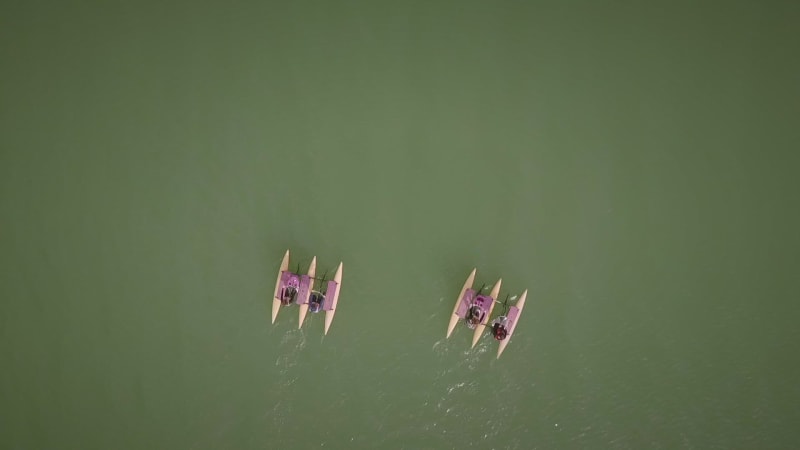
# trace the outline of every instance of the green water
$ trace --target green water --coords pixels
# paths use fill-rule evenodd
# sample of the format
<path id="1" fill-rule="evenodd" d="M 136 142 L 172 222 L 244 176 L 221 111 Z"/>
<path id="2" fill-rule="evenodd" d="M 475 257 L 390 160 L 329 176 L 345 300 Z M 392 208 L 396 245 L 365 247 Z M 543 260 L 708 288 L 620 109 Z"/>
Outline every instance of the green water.
<path id="1" fill-rule="evenodd" d="M 493 449 L 787 449 L 797 447 L 798 333 L 798 107 L 797 6 L 734 1 L 711 8 L 692 3 L 653 6 L 527 2 L 362 2 L 231 3 L 6 3 L 0 11 L 0 449 L 272 449 L 282 448 Z M 478 267 L 477 285 L 503 278 L 503 295 L 530 291 L 517 332 L 500 360 L 488 335 L 470 352 L 471 333 L 461 324 L 450 340 L 443 339 L 455 297 L 472 267 Z M 309 315 L 304 329 L 297 330 L 297 309 L 282 309 L 275 326 L 269 323 L 270 300 L 280 260 L 286 248 L 303 267 L 316 255 L 320 272 L 344 262 L 344 281 L 335 322 L 323 339 L 323 315 Z"/>

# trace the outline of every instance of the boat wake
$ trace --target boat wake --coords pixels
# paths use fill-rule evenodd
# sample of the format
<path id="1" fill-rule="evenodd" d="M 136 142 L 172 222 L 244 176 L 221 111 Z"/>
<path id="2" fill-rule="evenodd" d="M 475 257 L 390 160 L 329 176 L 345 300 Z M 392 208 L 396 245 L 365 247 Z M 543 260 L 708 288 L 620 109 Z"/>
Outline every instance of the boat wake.
<path id="1" fill-rule="evenodd" d="M 279 390 L 293 385 L 298 380 L 298 374 L 293 369 L 297 366 L 300 354 L 306 345 L 306 336 L 302 329 L 298 330 L 289 330 L 282 338 L 280 344 L 281 354 L 276 358 L 275 365 L 278 369 L 279 373 Z"/>
<path id="2" fill-rule="evenodd" d="M 446 340 L 447 339 L 443 338 L 433 344 L 432 348 L 432 352 L 433 351 L 440 355 L 444 353 L 444 349 L 441 349 L 437 350 L 437 349 L 440 345 L 446 341 Z"/>
<path id="3" fill-rule="evenodd" d="M 489 345 L 485 343 L 479 343 L 475 348 L 463 351 L 465 357 L 463 361 L 462 366 L 466 366 L 468 370 L 473 371 L 477 369 L 480 363 L 483 358 L 480 356 L 488 351 Z"/>

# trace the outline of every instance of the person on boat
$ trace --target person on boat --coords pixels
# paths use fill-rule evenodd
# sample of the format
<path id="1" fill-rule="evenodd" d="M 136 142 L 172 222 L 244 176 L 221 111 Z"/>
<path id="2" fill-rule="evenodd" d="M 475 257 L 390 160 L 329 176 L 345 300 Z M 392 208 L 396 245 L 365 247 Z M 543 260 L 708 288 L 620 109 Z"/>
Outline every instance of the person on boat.
<path id="1" fill-rule="evenodd" d="M 313 291 L 310 297 L 309 302 L 309 311 L 313 313 L 317 313 L 322 309 L 322 305 L 324 300 L 324 296 L 321 292 Z"/>
<path id="2" fill-rule="evenodd" d="M 481 308 L 477 305 L 473 305 L 468 311 L 467 318 L 468 326 L 473 327 L 480 323 L 483 312 Z"/>
<path id="3" fill-rule="evenodd" d="M 494 320 L 492 327 L 492 332 L 493 336 L 496 340 L 500 341 L 504 340 L 507 336 L 507 329 L 506 327 L 507 319 L 504 315 Z"/>
<path id="4" fill-rule="evenodd" d="M 293 302 L 295 298 L 297 293 L 297 289 L 292 286 L 288 286 L 283 289 L 283 294 L 280 300 L 282 305 L 286 306 Z"/>

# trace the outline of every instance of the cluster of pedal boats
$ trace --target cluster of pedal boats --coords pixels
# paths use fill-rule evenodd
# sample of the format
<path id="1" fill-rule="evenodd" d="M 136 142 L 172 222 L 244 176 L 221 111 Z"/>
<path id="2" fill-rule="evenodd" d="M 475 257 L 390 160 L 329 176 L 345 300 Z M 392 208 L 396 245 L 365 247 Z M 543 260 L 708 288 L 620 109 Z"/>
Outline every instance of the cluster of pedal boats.
<path id="1" fill-rule="evenodd" d="M 489 293 L 485 295 L 483 286 L 477 290 L 472 288 L 475 278 L 477 269 L 473 269 L 464 284 L 457 299 L 448 325 L 446 338 L 449 338 L 459 321 L 463 320 L 469 329 L 474 329 L 472 347 L 476 345 L 489 324 L 493 337 L 499 342 L 497 354 L 497 359 L 503 353 L 516 327 L 524 307 L 527 295 L 527 289 L 522 293 L 514 305 L 509 305 L 508 295 L 503 302 L 499 302 L 498 298 L 502 284 L 502 279 L 498 280 L 491 289 Z M 489 323 L 494 307 L 498 303 L 503 305 L 504 312 Z"/>
<path id="2" fill-rule="evenodd" d="M 272 311 L 272 323 L 274 323 L 281 308 L 293 304 L 299 305 L 299 317 L 298 328 L 301 328 L 308 312 L 317 313 L 321 311 L 325 311 L 324 335 L 328 332 L 334 317 L 340 291 L 342 276 L 343 265 L 340 261 L 332 280 L 326 280 L 324 275 L 320 278 L 316 278 L 316 257 L 313 257 L 306 274 L 299 274 L 299 268 L 293 272 L 289 270 L 290 253 L 288 249 L 282 260 L 273 298 Z"/>
<path id="3" fill-rule="evenodd" d="M 498 280 L 487 294 L 483 285 L 480 289 L 473 289 L 477 269 L 472 269 L 457 298 L 448 326 L 446 337 L 450 337 L 459 321 L 463 321 L 469 329 L 473 329 L 472 347 L 475 346 L 488 326 L 495 340 L 499 341 L 497 359 L 502 354 L 515 330 L 526 301 L 527 289 L 520 295 L 514 305 L 509 305 L 508 295 L 503 302 L 498 301 L 503 279 Z M 325 312 L 324 334 L 327 334 L 334 318 L 341 288 L 343 264 L 340 262 L 332 279 L 326 279 L 327 273 L 320 277 L 316 276 L 317 259 L 313 257 L 306 273 L 301 274 L 298 266 L 294 271 L 289 269 L 290 253 L 288 249 L 282 260 L 274 292 L 272 308 L 272 323 L 274 324 L 282 307 L 293 305 L 299 305 L 299 315 L 298 328 L 301 328 L 308 313 Z M 501 304 L 503 308 L 501 315 L 491 319 L 495 304 Z"/>

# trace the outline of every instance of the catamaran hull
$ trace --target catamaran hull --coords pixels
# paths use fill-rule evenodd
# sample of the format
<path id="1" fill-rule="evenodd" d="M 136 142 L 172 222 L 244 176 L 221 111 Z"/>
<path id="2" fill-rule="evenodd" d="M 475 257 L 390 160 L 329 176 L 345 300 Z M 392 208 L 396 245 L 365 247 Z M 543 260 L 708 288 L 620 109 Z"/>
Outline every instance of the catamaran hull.
<path id="1" fill-rule="evenodd" d="M 339 294 L 341 290 L 341 284 L 343 267 L 343 263 L 340 263 L 337 269 L 333 280 L 336 284 L 336 289 L 333 298 L 331 302 L 331 309 L 325 312 L 325 317 L 324 334 L 326 335 L 333 321 L 337 305 L 338 299 Z"/>
<path id="2" fill-rule="evenodd" d="M 476 268 L 472 270 L 463 286 L 455 303 L 455 304 L 448 327 L 446 337 L 449 338 L 453 331 L 460 318 L 457 313 L 458 308 L 467 289 L 471 288 L 473 284 L 477 269 Z"/>
<path id="3" fill-rule="evenodd" d="M 485 329 L 485 325 L 489 320 L 495 303 L 500 291 L 502 283 L 502 277 L 496 283 L 492 289 L 490 296 L 493 301 L 491 302 L 488 310 L 483 319 L 475 328 L 473 336 L 472 345 L 472 349 L 476 345 Z"/>
<path id="4" fill-rule="evenodd" d="M 517 314 L 511 329 L 509 331 L 507 336 L 504 340 L 500 341 L 497 354 L 497 358 L 499 358 L 508 344 L 518 323 L 524 308 L 527 295 L 527 290 L 525 290 L 517 302 L 515 306 L 519 310 Z"/>
<path id="5" fill-rule="evenodd" d="M 302 326 L 305 318 L 308 311 L 308 304 L 310 296 L 312 291 L 316 269 L 316 256 L 314 256 L 309 266 L 308 270 L 307 275 L 309 279 L 309 285 L 307 290 L 303 294 L 302 298 L 299 299 L 299 319 L 298 328 L 299 330 Z"/>
<path id="6" fill-rule="evenodd" d="M 271 316 L 273 325 L 281 308 L 281 302 L 279 298 L 279 292 L 281 281 L 282 273 L 288 270 L 290 254 L 289 250 L 287 250 L 282 260 L 276 283 L 273 299 L 272 306 L 272 314 Z"/>

